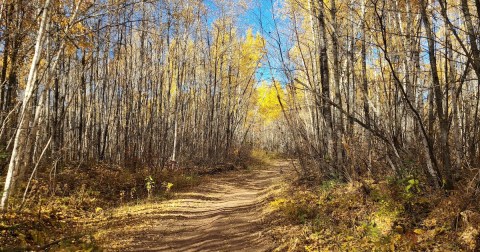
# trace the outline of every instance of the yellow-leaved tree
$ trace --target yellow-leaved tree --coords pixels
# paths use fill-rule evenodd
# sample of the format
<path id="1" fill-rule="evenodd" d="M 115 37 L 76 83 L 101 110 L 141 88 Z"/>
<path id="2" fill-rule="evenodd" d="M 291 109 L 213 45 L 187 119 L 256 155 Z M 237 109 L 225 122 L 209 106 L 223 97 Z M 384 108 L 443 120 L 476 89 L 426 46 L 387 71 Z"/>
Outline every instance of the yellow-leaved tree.
<path id="1" fill-rule="evenodd" d="M 268 125 L 281 117 L 282 113 L 282 108 L 279 101 L 279 97 L 285 107 L 286 103 L 284 101 L 285 97 L 284 91 L 279 83 L 275 82 L 274 84 L 268 83 L 264 81 L 256 90 L 257 92 L 257 98 L 258 114 L 261 121 L 264 125 Z"/>

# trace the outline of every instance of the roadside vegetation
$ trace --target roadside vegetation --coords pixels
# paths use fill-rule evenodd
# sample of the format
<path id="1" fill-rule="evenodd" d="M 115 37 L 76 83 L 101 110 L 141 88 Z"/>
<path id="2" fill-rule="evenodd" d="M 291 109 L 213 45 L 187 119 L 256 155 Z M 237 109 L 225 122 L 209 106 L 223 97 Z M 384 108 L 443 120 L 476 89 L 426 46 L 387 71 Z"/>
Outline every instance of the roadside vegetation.
<path id="1" fill-rule="evenodd" d="M 260 167 L 263 163 L 257 153 L 251 158 L 246 156 L 231 162 L 201 166 L 178 167 L 174 170 L 166 169 L 155 174 L 150 173 L 149 169 L 133 171 L 116 166 L 102 164 L 66 167 L 55 176 L 54 188 L 42 181 L 48 181 L 49 173 L 39 173 L 37 179 L 32 180 L 31 187 L 24 204 L 14 211 L 10 211 L 0 215 L 0 249 L 21 250 L 33 250 L 54 249 L 67 251 L 72 250 L 98 250 L 93 232 L 98 228 L 97 224 L 110 218 L 119 212 L 135 209 L 143 209 L 169 199 L 174 199 L 177 193 L 192 191 L 211 176 L 220 173 L 237 170 L 253 169 Z M 12 203 L 22 202 L 22 194 L 12 198 Z"/>
<path id="2" fill-rule="evenodd" d="M 356 181 L 346 182 L 335 180 L 327 180 L 307 186 L 299 181 L 287 187 L 281 195 L 270 202 L 270 206 L 275 212 L 272 233 L 279 245 L 275 251 L 477 251 L 480 245 L 479 239 L 480 211 L 478 204 L 479 196 L 473 188 L 452 191 L 447 194 L 433 190 L 421 180 L 414 178 L 400 179 L 393 177 L 377 181 L 366 177 Z"/>

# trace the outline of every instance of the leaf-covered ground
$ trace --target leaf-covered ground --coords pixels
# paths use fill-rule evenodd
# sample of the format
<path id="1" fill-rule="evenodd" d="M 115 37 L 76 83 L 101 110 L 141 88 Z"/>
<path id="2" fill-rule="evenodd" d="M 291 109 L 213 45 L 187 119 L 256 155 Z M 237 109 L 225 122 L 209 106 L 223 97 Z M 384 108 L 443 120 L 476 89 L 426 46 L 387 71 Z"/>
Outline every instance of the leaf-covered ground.
<path id="1" fill-rule="evenodd" d="M 44 203 L 34 212 L 23 210 L 17 214 L 11 212 L 0 219 L 4 229 L 0 238 L 3 244 L 0 248 L 8 250 L 39 250 L 47 248 L 51 251 L 159 251 L 222 251 L 226 250 L 239 251 L 262 251 L 274 249 L 275 243 L 269 232 L 271 208 L 270 203 L 277 195 L 284 182 L 288 169 L 288 163 L 284 161 L 273 161 L 269 164 L 252 165 L 247 169 L 216 168 L 191 182 L 186 175 L 166 183 L 159 183 L 163 179 L 146 177 L 145 181 L 140 180 L 141 176 L 126 181 L 134 181 L 123 189 L 116 185 L 123 175 L 102 176 L 98 173 L 93 185 L 83 185 L 69 195 L 51 197 L 49 203 Z M 110 197 L 118 197 L 116 205 L 104 197 L 105 193 L 99 193 L 100 187 L 98 180 L 110 180 Z M 131 200 L 137 196 L 132 194 L 132 190 L 138 195 L 148 188 L 152 190 L 152 196 L 148 199 L 148 195 L 139 196 L 140 200 Z M 186 181 L 192 184 L 180 190 L 175 187 Z M 71 170 L 67 177 L 81 177 L 85 173 L 73 174 Z M 87 176 L 80 181 L 90 181 Z M 172 178 L 171 174 L 163 177 Z M 135 188 L 135 183 L 141 185 Z M 61 179 L 68 182 L 68 178 Z"/>
<path id="2" fill-rule="evenodd" d="M 284 177 L 282 172 L 286 166 L 286 162 L 277 162 L 259 169 L 236 171 L 210 176 L 207 181 L 191 192 L 178 194 L 175 198 L 163 202 L 121 207 L 116 209 L 107 218 L 92 224 L 98 231 L 94 235 L 100 246 L 109 250 L 122 251 L 265 251 L 273 249 L 276 245 L 269 234 L 269 204 L 280 190 L 280 186 Z"/>
<path id="3" fill-rule="evenodd" d="M 270 203 L 280 220 L 272 231 L 280 244 L 275 251 L 478 251 L 480 247 L 480 219 L 478 198 L 473 191 L 455 191 L 447 195 L 441 192 L 430 192 L 414 179 L 381 181 L 377 182 L 366 179 L 361 182 L 345 183 L 333 180 L 323 182 L 320 186 L 292 186 L 279 197 Z"/>
<path id="4" fill-rule="evenodd" d="M 251 251 L 479 251 L 480 219 L 478 200 L 475 190 L 457 190 L 449 193 L 429 191 L 427 186 L 413 178 L 376 181 L 366 179 L 348 183 L 334 180 L 315 182 L 315 186 L 305 186 L 305 180 L 297 183 L 289 160 L 273 160 L 257 167 L 210 174 L 195 182 L 185 179 L 192 185 L 181 191 L 175 191 L 175 185 L 182 183 L 180 178 L 170 183 L 153 183 L 154 194 L 149 200 L 135 200 L 104 207 L 98 204 L 98 195 L 82 187 L 72 196 L 59 198 L 34 211 L 10 212 L 0 218 L 0 238 L 3 244 L 13 244 L 9 248 L 36 250 L 47 248 L 52 251 L 69 251 L 73 250 L 90 251 Z M 122 196 L 121 202 L 131 196 L 130 192 Z"/>

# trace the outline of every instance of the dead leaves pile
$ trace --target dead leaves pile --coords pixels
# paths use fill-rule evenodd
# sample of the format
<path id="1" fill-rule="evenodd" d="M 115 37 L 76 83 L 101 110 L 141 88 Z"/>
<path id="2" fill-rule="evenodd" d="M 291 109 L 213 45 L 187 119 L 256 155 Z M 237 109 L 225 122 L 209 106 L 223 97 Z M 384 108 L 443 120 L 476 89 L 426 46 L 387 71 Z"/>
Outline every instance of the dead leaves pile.
<path id="1" fill-rule="evenodd" d="M 385 181 L 377 182 L 367 180 L 362 183 L 355 182 L 349 183 L 334 183 L 334 186 L 310 188 L 295 186 L 284 192 L 283 198 L 277 198 L 271 202 L 271 207 L 275 209 L 277 218 L 272 233 L 278 244 L 277 251 L 437 251 L 478 251 L 480 247 L 480 214 L 475 196 L 458 191 L 447 196 L 439 193 L 426 192 L 406 195 L 404 188 L 396 186 Z"/>

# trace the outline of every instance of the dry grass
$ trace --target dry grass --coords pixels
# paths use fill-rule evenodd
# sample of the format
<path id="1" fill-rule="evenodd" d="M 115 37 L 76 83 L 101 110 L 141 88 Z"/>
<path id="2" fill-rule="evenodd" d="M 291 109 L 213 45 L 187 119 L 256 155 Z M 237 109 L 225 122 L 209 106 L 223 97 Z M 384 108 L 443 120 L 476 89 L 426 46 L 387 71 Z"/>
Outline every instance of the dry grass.
<path id="1" fill-rule="evenodd" d="M 284 196 L 274 200 L 271 204 L 277 211 L 279 221 L 273 233 L 282 244 L 276 251 L 438 251 L 477 251 L 479 247 L 479 235 L 480 217 L 477 200 L 472 200 L 474 196 L 463 191 L 455 191 L 448 197 L 440 193 L 406 190 L 407 184 L 400 184 L 384 181 L 376 183 L 368 180 L 361 183 L 356 182 L 348 183 L 340 183 L 336 181 L 328 181 L 321 185 L 313 188 L 295 186 L 284 192 Z"/>

